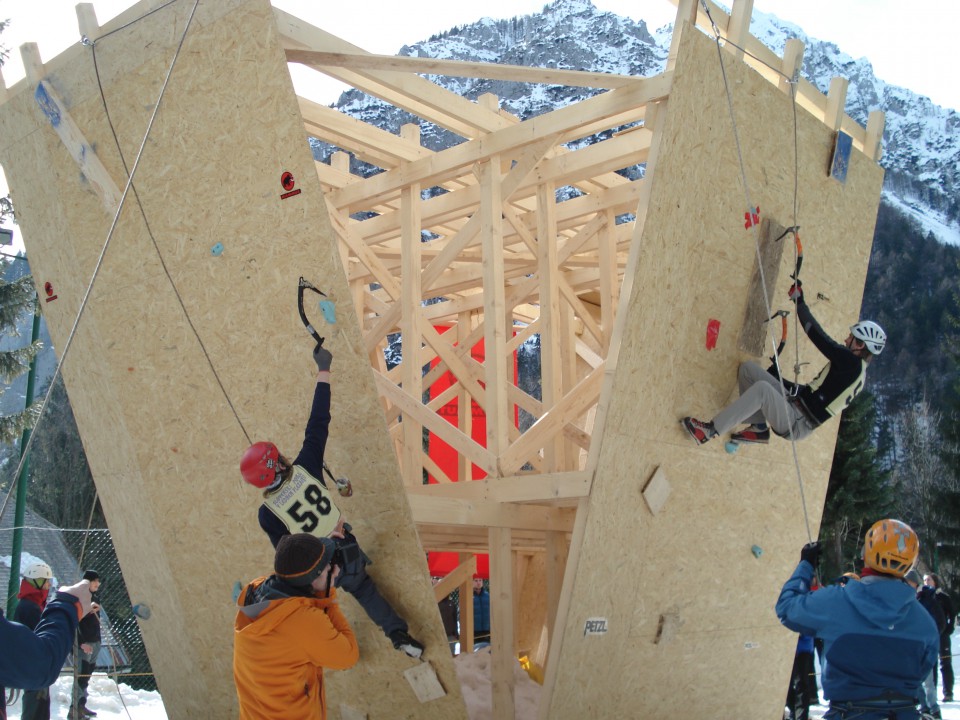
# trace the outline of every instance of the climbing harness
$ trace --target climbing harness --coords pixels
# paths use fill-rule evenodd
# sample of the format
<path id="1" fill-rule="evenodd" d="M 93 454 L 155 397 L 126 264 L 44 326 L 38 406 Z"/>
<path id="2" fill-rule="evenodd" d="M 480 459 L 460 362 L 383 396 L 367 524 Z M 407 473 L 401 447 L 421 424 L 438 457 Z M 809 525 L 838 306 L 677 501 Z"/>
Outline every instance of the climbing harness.
<path id="1" fill-rule="evenodd" d="M 307 317 L 304 307 L 304 294 L 306 290 L 312 291 L 323 297 L 327 297 L 325 293 L 320 290 L 311 283 L 301 276 L 298 285 L 298 309 L 301 320 L 308 331 L 316 341 L 318 347 L 322 346 L 325 338 L 320 336 Z"/>

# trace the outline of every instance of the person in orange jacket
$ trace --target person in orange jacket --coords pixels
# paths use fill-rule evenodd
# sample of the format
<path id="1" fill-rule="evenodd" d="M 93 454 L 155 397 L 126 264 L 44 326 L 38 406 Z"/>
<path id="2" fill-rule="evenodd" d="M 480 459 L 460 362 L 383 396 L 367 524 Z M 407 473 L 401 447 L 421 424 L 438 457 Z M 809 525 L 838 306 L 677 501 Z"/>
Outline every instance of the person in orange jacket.
<path id="1" fill-rule="evenodd" d="M 284 536 L 277 545 L 273 575 L 255 580 L 246 586 L 238 598 L 239 608 L 235 622 L 234 675 L 240 706 L 239 720 L 325 720 L 327 716 L 323 670 L 348 669 L 358 662 L 359 650 L 354 633 L 338 606 L 334 585 L 339 569 L 334 541 L 329 538 L 300 533 Z"/>

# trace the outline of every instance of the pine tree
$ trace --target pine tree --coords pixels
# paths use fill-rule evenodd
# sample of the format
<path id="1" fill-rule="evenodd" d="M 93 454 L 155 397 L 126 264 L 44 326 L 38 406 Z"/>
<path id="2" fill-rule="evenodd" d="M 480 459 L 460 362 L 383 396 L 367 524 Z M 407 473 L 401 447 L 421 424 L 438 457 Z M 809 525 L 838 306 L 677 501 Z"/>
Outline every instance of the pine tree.
<path id="1" fill-rule="evenodd" d="M 830 579 L 858 568 L 863 536 L 872 523 L 890 512 L 894 503 L 889 471 L 884 470 L 878 456 L 874 436 L 877 415 L 874 396 L 866 391 L 858 396 L 842 414 L 825 503 L 819 538 L 824 550 L 821 565 L 824 578 Z"/>
<path id="2" fill-rule="evenodd" d="M 4 278 L 9 277 L 10 264 L 26 262 L 24 260 L 3 258 L 0 268 L 0 338 L 19 337 L 18 322 L 25 313 L 37 311 L 35 300 L 36 295 L 32 278 L 28 275 L 8 282 Z M 32 360 L 40 348 L 39 342 L 0 351 L 0 381 L 6 384 L 28 371 Z M 37 408 L 35 403 L 31 408 L 5 416 L 0 416 L 0 444 L 10 444 L 19 440 L 23 431 L 35 422 Z M 9 196 L 0 198 L 0 225 L 12 220 L 13 210 Z M 7 49 L 0 44 L 0 67 L 7 56 Z M 6 27 L 8 22 L 0 20 L 0 34 Z M 0 386 L 0 396 L 4 392 Z"/>
<path id="3" fill-rule="evenodd" d="M 942 485 L 947 472 L 943 457 L 943 443 L 941 435 L 941 414 L 932 410 L 927 400 L 923 399 L 898 412 L 895 420 L 898 443 L 897 460 L 893 472 L 895 483 L 899 489 L 896 516 L 911 525 L 920 538 L 921 559 L 929 569 L 933 563 L 933 552 L 937 541 L 942 539 L 943 514 L 938 502 Z"/>
<path id="4" fill-rule="evenodd" d="M 10 282 L 0 279 L 0 335 L 5 338 L 19 337 L 18 322 L 25 314 L 36 312 L 36 296 L 32 276 L 26 275 Z M 41 347 L 42 343 L 38 342 L 22 344 L 12 349 L 0 351 L 0 381 L 7 385 L 15 379 L 29 370 L 31 362 Z M 0 417 L 0 443 L 8 444 L 17 442 L 26 428 L 31 427 L 35 421 L 39 405 L 35 402 L 31 407 L 19 412 Z M 25 262 L 19 259 L 5 260 L 0 266 L 0 274 L 5 276 L 12 262 Z M 4 389 L 0 387 L 0 395 Z"/>
<path id="5" fill-rule="evenodd" d="M 941 575 L 948 592 L 955 598 L 960 597 L 960 428 L 957 423 L 960 418 L 960 364 L 960 293 L 954 291 L 953 304 L 949 318 L 949 328 L 942 346 L 943 354 L 949 358 L 953 367 L 954 384 L 948 401 L 942 431 L 943 437 L 941 455 L 944 470 L 942 479 L 937 488 L 934 501 L 939 512 L 938 535 L 934 540 L 932 568 Z"/>

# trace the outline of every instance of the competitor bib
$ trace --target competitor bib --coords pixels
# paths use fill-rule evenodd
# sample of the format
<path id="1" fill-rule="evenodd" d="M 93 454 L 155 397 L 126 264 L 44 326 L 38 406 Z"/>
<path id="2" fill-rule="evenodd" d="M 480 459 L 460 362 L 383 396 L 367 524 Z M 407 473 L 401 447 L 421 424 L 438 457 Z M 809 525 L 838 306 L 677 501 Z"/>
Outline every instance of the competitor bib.
<path id="1" fill-rule="evenodd" d="M 286 527 L 291 534 L 306 532 L 318 537 L 326 537 L 334 530 L 340 519 L 341 513 L 322 483 L 298 465 L 294 465 L 289 479 L 279 489 L 266 498 L 264 504 Z"/>

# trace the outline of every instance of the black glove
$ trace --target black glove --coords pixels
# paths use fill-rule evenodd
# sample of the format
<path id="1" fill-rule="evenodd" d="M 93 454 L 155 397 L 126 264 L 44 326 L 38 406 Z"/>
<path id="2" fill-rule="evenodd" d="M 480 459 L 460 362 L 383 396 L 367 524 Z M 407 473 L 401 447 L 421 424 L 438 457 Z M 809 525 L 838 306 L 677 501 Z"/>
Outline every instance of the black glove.
<path id="1" fill-rule="evenodd" d="M 332 354 L 321 345 L 317 345 L 313 352 L 313 358 L 317 365 L 319 371 L 329 371 L 332 363 Z"/>
<path id="2" fill-rule="evenodd" d="M 821 552 L 821 546 L 817 541 L 804 545 L 801 551 L 801 561 L 808 561 L 816 571 L 818 566 Z"/>
<path id="3" fill-rule="evenodd" d="M 795 303 L 800 303 L 804 302 L 802 284 L 800 280 L 796 280 L 795 282 L 788 291 L 788 295 L 790 300 Z"/>

